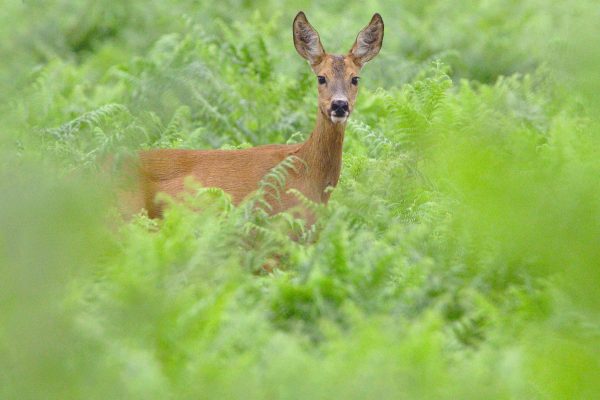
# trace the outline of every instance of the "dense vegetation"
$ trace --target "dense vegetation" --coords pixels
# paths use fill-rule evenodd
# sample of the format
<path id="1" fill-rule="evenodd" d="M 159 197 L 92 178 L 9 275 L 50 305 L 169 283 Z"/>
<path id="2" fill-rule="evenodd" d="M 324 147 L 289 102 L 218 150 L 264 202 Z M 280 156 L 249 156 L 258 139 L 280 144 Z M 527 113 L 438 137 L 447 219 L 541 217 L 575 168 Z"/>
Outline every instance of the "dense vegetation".
<path id="1" fill-rule="evenodd" d="M 225 1 L 7 1 L 0 16 L 0 129 L 0 398 L 257 399 L 381 398 L 432 399 L 592 399 L 600 393 L 600 102 L 598 2 L 492 0 L 476 2 L 401 0 L 359 2 Z M 302 141 L 311 130 L 316 111 L 316 79 L 292 47 L 291 20 L 301 6 L 331 52 L 346 51 L 374 11 L 382 13 L 387 29 L 381 55 L 365 67 L 356 109 L 347 128 L 341 180 L 327 208 L 307 204 L 320 214 L 319 225 L 310 230 L 287 214 L 268 218 L 250 202 L 235 208 L 220 190 L 198 188 L 185 204 L 174 204 L 159 223 L 141 215 L 123 222 L 115 210 L 110 181 L 100 172 L 108 156 L 120 161 L 140 147 L 225 148 Z M 301 241 L 289 240 L 290 229 L 300 233 Z M 277 266 L 271 274 L 262 267 Z"/>

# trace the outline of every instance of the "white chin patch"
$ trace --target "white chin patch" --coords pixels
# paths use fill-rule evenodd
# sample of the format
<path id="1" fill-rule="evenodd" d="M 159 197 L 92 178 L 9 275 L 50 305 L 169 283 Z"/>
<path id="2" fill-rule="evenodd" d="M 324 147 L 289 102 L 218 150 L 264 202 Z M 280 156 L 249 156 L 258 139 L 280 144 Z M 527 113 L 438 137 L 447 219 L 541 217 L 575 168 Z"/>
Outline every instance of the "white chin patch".
<path id="1" fill-rule="evenodd" d="M 347 118 L 347 115 L 342 117 L 339 117 L 332 114 L 330 117 L 332 122 L 335 123 L 342 123 L 346 122 Z"/>

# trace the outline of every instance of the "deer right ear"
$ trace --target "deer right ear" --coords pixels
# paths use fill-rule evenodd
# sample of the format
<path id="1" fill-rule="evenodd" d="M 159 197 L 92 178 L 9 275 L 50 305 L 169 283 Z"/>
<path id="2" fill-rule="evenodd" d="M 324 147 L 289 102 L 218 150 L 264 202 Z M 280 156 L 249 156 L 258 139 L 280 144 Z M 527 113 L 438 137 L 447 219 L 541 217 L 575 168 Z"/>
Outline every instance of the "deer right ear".
<path id="1" fill-rule="evenodd" d="M 293 35 L 295 48 L 301 56 L 310 62 L 312 66 L 319 64 L 325 55 L 325 51 L 321 43 L 317 31 L 311 26 L 302 10 L 296 16 L 293 23 Z"/>

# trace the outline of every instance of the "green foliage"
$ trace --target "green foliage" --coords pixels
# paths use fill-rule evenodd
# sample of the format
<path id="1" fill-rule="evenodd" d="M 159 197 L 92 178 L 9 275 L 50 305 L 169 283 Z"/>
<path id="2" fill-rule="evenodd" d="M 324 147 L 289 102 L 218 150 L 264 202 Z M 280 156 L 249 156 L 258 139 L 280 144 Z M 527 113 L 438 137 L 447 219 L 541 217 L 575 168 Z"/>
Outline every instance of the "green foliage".
<path id="1" fill-rule="evenodd" d="M 529 1 L 370 1 L 358 6 L 339 1 L 301 3 L 329 51 L 347 50 L 370 13 L 379 10 L 387 24 L 383 53 L 365 68 L 357 105 L 346 131 L 342 175 L 327 207 L 312 203 L 296 191 L 287 192 L 320 217 L 311 228 L 290 211 L 271 217 L 266 211 L 281 198 L 289 170 L 302 167 L 302 161 L 290 157 L 264 177 L 257 193 L 236 208 L 223 190 L 194 186 L 182 203 L 169 200 L 163 221 L 154 221 L 141 214 L 126 222 L 117 216 L 110 182 L 98 171 L 113 172 L 140 148 L 242 148 L 265 143 L 297 143 L 308 136 L 314 119 L 316 97 L 314 77 L 292 48 L 290 25 L 298 3 L 265 0 L 207 3 L 195 1 L 8 1 L 0 18 L 1 88 L 0 192 L 0 399 L 73 398 L 205 399 L 224 398 L 590 399 L 600 391 L 600 294 L 598 290 L 600 249 L 600 139 L 597 18 L 600 10 L 594 2 Z"/>

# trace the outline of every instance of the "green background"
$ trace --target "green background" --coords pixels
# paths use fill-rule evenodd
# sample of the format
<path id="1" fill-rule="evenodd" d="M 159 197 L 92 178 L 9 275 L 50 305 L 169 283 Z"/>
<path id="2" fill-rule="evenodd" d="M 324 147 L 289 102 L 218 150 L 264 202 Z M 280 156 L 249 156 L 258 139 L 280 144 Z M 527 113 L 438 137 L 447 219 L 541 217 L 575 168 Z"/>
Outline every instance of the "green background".
<path id="1" fill-rule="evenodd" d="M 599 30 L 600 6 L 597 1 L 486 0 L 482 1 L 183 1 L 3 0 L 0 16 L 0 399 L 229 399 L 593 399 L 600 393 L 600 119 Z M 309 229 L 286 213 L 270 218 L 254 207 L 260 196 L 236 208 L 220 190 L 197 188 L 184 204 L 174 204 L 160 223 L 141 215 L 123 222 L 115 209 L 112 182 L 100 170 L 110 156 L 116 169 L 140 148 L 237 148 L 269 143 L 293 143 L 306 139 L 316 116 L 316 79 L 292 46 L 291 23 L 299 8 L 305 11 L 329 52 L 345 53 L 375 11 L 386 21 L 382 53 L 364 68 L 356 109 L 347 127 L 341 179 L 327 208 L 306 203 L 320 215 L 318 226 Z M 264 265 L 279 265 L 272 274 L 261 270 Z M 302 239 L 290 241 L 290 230 Z"/>

